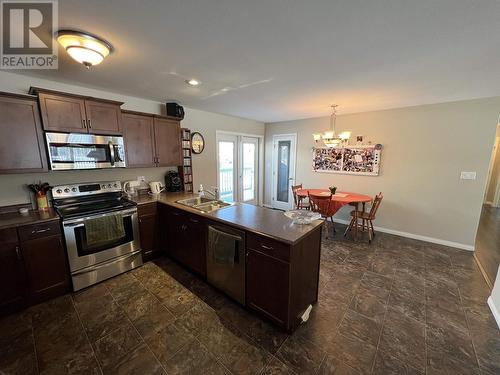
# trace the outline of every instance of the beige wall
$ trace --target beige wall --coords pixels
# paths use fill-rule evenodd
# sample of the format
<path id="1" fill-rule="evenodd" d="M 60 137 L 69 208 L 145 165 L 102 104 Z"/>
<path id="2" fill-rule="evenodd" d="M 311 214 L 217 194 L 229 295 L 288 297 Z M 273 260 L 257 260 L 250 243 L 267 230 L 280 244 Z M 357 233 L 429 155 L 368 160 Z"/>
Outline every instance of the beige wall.
<path id="1" fill-rule="evenodd" d="M 491 177 L 487 189 L 486 197 L 485 201 L 490 203 L 494 203 L 497 188 L 500 178 L 500 140 L 493 159 Z M 500 138 L 500 123 L 497 128 L 496 138 Z"/>
<path id="2" fill-rule="evenodd" d="M 373 195 L 382 190 L 384 198 L 375 224 L 390 231 L 402 232 L 424 239 L 428 237 L 451 245 L 472 249 L 474 242 L 485 189 L 486 178 L 500 107 L 500 97 L 485 99 L 414 107 L 337 116 L 337 131 L 351 130 L 354 136 L 360 134 L 375 143 L 382 143 L 381 174 L 377 177 L 316 173 L 312 172 L 312 133 L 326 131 L 329 126 L 329 118 L 325 117 L 278 123 L 266 124 L 266 203 L 270 204 L 271 190 L 271 174 L 272 134 L 298 133 L 296 183 L 303 183 L 305 187 L 325 188 L 331 185 L 337 186 L 340 190 L 351 191 Z M 460 171 L 477 171 L 477 180 L 459 180 Z M 344 207 L 335 218 L 349 220 L 349 207 Z"/>
<path id="3" fill-rule="evenodd" d="M 193 166 L 195 190 L 200 183 L 208 185 L 216 185 L 217 177 L 215 150 L 215 138 L 216 130 L 222 130 L 256 134 L 264 134 L 264 124 L 260 122 L 233 117 L 189 108 L 185 108 L 186 112 L 185 118 L 180 125 L 202 133 L 206 142 L 206 147 L 204 153 L 193 156 Z M 164 176 L 168 168 L 135 168 L 133 169 L 82 171 L 64 171 L 35 174 L 0 175 L 0 206 L 22 203 L 29 201 L 29 194 L 24 185 L 38 180 L 47 181 L 52 184 L 63 184 L 72 181 L 76 182 L 119 179 L 124 180 L 134 179 L 138 176 L 145 176 L 147 180 L 164 180 Z M 72 85 L 65 84 L 12 73 L 0 72 L 0 91 L 26 93 L 31 85 L 68 92 L 116 100 L 124 102 L 123 109 L 140 111 L 159 114 L 164 113 L 164 104 L 158 102 Z"/>

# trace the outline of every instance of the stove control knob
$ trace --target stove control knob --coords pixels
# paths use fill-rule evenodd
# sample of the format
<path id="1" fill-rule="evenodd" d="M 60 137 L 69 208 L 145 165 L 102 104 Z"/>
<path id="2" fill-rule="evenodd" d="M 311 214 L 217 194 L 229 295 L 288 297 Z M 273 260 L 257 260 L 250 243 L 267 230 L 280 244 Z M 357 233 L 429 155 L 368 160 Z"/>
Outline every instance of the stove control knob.
<path id="1" fill-rule="evenodd" d="M 108 184 L 108 188 L 112 188 L 112 184 Z"/>
<path id="2" fill-rule="evenodd" d="M 102 185 L 101 189 L 106 189 L 106 185 Z"/>
<path id="3" fill-rule="evenodd" d="M 61 194 L 62 192 L 62 190 L 61 189 L 57 189 L 56 192 L 57 194 Z"/>
<path id="4" fill-rule="evenodd" d="M 114 186 L 114 188 L 118 188 L 118 184 L 116 183 L 112 186 Z"/>
<path id="5" fill-rule="evenodd" d="M 70 189 L 69 188 L 65 188 L 64 191 L 65 193 L 69 193 L 70 191 Z"/>
<path id="6" fill-rule="evenodd" d="M 71 192 L 77 192 L 77 188 L 75 187 L 74 186 L 71 190 L 73 191 Z"/>

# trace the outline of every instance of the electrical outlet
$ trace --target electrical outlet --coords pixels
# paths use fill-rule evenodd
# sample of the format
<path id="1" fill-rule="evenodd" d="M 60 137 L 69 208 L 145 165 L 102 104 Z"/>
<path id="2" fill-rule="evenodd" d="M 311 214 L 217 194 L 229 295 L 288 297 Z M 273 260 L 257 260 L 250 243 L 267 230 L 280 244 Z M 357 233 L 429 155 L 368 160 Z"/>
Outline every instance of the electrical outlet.
<path id="1" fill-rule="evenodd" d="M 462 171 L 460 175 L 460 179 L 465 180 L 475 180 L 476 178 L 476 172 L 470 172 Z"/>

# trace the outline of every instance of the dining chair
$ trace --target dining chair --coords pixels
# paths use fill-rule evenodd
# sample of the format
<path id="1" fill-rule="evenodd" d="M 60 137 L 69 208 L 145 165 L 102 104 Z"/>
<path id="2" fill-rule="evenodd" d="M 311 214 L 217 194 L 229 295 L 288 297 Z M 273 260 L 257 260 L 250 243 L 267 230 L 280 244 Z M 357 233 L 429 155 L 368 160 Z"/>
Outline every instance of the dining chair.
<path id="1" fill-rule="evenodd" d="M 331 221 L 333 228 L 333 233 L 337 233 L 333 221 L 333 217 L 332 219 L 334 213 L 333 208 L 334 205 L 332 199 L 332 194 L 324 195 L 315 195 L 308 192 L 308 196 L 310 204 L 310 209 L 314 212 L 318 212 L 324 220 L 326 225 L 329 217 Z M 326 238 L 328 238 L 328 231 L 326 231 Z"/>
<path id="2" fill-rule="evenodd" d="M 303 189 L 302 188 L 302 184 L 297 184 L 299 185 L 292 185 L 292 188 L 291 186 L 295 207 L 295 209 L 304 209 L 308 210 L 310 208 L 310 204 L 308 200 L 306 202 L 303 197 L 297 195 L 297 190 Z"/>
<path id="3" fill-rule="evenodd" d="M 352 210 L 350 214 L 352 218 L 350 223 L 345 232 L 344 235 L 345 236 L 349 230 L 353 229 L 354 227 L 359 228 L 364 232 L 366 227 L 369 237 L 369 244 L 375 236 L 373 221 L 375 220 L 377 211 L 380 205 L 383 198 L 382 192 L 378 193 L 374 199 L 371 207 L 369 212 Z M 358 223 L 361 218 L 361 224 Z"/>

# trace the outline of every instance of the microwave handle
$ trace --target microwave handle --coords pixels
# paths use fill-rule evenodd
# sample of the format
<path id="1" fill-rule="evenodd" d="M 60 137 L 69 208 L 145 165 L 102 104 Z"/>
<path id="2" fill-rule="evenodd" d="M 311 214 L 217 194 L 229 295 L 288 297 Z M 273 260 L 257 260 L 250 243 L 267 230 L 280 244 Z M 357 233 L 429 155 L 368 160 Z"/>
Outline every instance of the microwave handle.
<path id="1" fill-rule="evenodd" d="M 110 151 L 111 165 L 112 166 L 114 166 L 115 162 L 115 151 L 113 143 L 111 141 L 107 143 Z"/>

